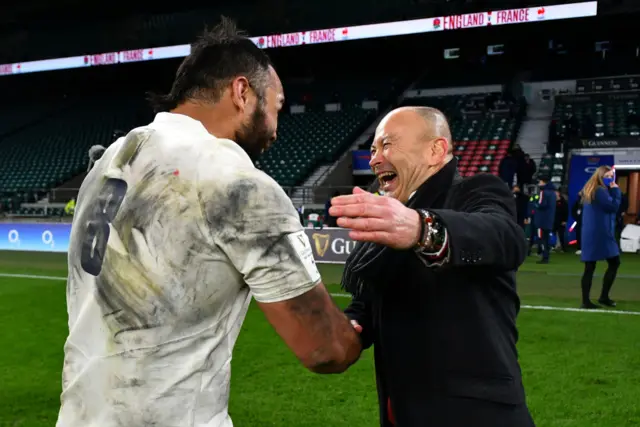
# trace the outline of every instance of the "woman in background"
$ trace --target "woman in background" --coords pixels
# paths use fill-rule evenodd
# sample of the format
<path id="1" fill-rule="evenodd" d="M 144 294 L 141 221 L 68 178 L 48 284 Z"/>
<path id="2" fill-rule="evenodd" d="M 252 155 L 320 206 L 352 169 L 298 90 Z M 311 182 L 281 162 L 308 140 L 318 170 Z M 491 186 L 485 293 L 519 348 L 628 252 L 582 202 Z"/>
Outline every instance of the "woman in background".
<path id="1" fill-rule="evenodd" d="M 616 225 L 618 209 L 621 201 L 621 192 L 613 177 L 613 169 L 608 166 L 600 166 L 585 185 L 582 191 L 583 196 L 582 223 L 582 248 L 581 259 L 585 266 L 581 282 L 582 292 L 582 308 L 591 309 L 600 307 L 590 301 L 590 292 L 597 261 L 606 260 L 608 264 L 603 280 L 602 291 L 598 303 L 610 307 L 615 307 L 615 302 L 609 298 L 609 293 L 616 277 L 618 268 L 620 264 L 619 250 L 616 240 Z"/>

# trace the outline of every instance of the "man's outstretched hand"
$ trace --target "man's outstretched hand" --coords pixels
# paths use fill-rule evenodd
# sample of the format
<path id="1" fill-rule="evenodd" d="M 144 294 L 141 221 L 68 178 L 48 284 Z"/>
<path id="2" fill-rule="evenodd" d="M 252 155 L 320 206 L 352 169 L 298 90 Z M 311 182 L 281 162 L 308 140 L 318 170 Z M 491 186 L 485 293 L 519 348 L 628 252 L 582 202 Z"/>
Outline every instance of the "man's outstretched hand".
<path id="1" fill-rule="evenodd" d="M 377 196 L 356 187 L 351 195 L 334 197 L 331 201 L 330 215 L 338 218 L 337 223 L 340 227 L 351 229 L 349 235 L 353 240 L 377 243 L 397 249 L 407 249 L 416 245 L 418 241 L 421 227 L 419 214 L 415 210 L 408 208 L 398 200 L 389 197 Z"/>

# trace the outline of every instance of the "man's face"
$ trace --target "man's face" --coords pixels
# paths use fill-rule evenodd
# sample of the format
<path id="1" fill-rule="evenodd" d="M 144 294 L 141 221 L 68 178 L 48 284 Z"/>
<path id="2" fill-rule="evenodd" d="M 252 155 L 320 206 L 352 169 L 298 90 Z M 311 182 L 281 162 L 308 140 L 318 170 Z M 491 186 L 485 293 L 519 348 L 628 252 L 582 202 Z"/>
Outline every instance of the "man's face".
<path id="1" fill-rule="evenodd" d="M 264 96 L 260 101 L 253 90 L 248 102 L 245 111 L 245 118 L 236 132 L 235 138 L 235 142 L 243 148 L 254 162 L 265 150 L 271 146 L 276 139 L 277 135 L 277 125 L 279 112 L 282 108 L 284 101 L 283 89 L 280 80 L 275 71 L 272 67 L 270 70 L 270 81 Z"/>
<path id="2" fill-rule="evenodd" d="M 380 185 L 380 190 L 384 191 L 385 196 L 396 198 L 404 203 L 408 201 L 409 197 L 429 176 L 430 169 L 440 163 L 443 158 L 440 148 L 442 141 L 436 142 L 437 138 L 429 136 L 430 130 L 422 118 L 415 112 L 408 110 L 395 111 L 386 116 L 378 126 L 371 149 L 371 155 L 370 166 L 378 178 Z M 446 156 L 446 139 L 445 141 L 444 153 Z"/>

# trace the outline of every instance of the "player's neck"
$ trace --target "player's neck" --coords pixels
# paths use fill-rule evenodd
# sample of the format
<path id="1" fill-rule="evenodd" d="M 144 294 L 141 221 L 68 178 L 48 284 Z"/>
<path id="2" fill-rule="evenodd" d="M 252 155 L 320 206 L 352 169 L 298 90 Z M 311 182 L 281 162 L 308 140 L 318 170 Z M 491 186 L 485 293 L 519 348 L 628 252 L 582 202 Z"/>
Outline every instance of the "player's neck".
<path id="1" fill-rule="evenodd" d="M 233 139 L 235 135 L 231 121 L 227 119 L 220 108 L 215 106 L 210 106 L 192 103 L 185 103 L 178 106 L 169 112 L 176 114 L 181 114 L 189 117 L 202 123 L 207 132 L 218 138 Z"/>

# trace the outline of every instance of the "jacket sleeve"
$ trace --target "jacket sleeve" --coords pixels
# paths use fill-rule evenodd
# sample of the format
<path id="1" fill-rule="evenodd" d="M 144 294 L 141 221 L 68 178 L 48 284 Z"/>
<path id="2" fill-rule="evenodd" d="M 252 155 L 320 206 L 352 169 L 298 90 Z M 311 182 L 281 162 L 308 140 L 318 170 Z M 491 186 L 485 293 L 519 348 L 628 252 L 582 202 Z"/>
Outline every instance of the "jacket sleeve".
<path id="1" fill-rule="evenodd" d="M 367 349 L 372 346 L 374 333 L 373 328 L 373 322 L 371 306 L 368 293 L 368 289 L 365 287 L 362 292 L 353 298 L 349 306 L 345 310 L 345 315 L 351 320 L 357 321 L 362 327 L 362 331 L 360 334 L 361 344 L 363 350 Z"/>
<path id="2" fill-rule="evenodd" d="M 548 191 L 544 190 L 540 192 L 540 197 L 538 202 L 537 209 L 541 211 L 545 211 L 549 209 L 549 206 L 551 201 L 548 194 Z"/>
<path id="3" fill-rule="evenodd" d="M 430 210 L 443 224 L 447 231 L 449 250 L 449 257 L 446 266 L 488 266 L 506 270 L 515 270 L 525 261 L 528 248 L 523 229 L 517 224 L 515 203 L 509 190 L 500 179 L 492 175 L 480 174 L 468 179 L 461 184 L 453 201 L 454 209 L 442 209 Z"/>
<path id="4" fill-rule="evenodd" d="M 598 204 L 602 207 L 605 212 L 613 213 L 617 213 L 620 206 L 621 200 L 621 192 L 618 188 L 614 188 L 609 191 L 603 188 L 597 188 L 595 195 L 595 199 Z"/>

